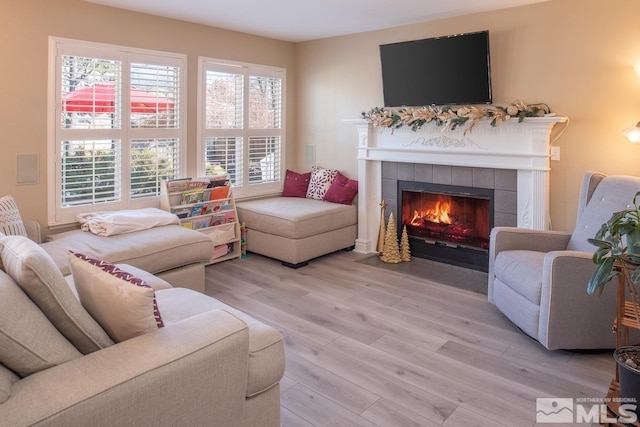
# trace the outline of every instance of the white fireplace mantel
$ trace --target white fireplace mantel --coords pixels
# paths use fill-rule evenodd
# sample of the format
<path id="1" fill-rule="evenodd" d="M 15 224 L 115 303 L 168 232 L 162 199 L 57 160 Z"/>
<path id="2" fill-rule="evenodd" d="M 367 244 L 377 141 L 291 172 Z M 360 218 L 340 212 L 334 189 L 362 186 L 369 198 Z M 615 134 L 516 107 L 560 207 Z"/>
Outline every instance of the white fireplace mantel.
<path id="1" fill-rule="evenodd" d="M 455 130 L 445 130 L 434 123 L 427 124 L 417 131 L 404 127 L 397 129 L 375 128 L 364 119 L 344 121 L 356 126 L 358 133 L 358 179 L 359 183 L 358 204 L 358 234 L 355 250 L 362 253 L 375 253 L 380 223 L 380 206 L 382 194 L 382 161 L 517 170 L 517 227 L 546 230 L 549 224 L 549 179 L 551 134 L 555 124 L 568 122 L 562 115 L 536 118 L 526 118 L 521 122 L 511 119 L 493 128 L 488 121 L 479 122 L 471 131 L 466 125 Z"/>

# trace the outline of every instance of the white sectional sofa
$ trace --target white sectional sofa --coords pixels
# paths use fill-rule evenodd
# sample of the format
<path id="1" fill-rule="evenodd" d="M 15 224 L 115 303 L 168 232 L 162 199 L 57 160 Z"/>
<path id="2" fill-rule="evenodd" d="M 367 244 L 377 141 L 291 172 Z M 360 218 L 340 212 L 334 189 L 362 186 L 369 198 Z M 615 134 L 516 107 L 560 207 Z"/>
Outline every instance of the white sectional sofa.
<path id="1" fill-rule="evenodd" d="M 87 233 L 75 232 L 55 239 L 49 244 L 40 245 L 23 236 L 0 236 L 0 258 L 4 267 L 0 272 L 0 426 L 203 426 L 207 425 L 276 427 L 280 425 L 280 381 L 284 372 L 285 358 L 282 337 L 276 330 L 215 299 L 194 291 L 184 282 L 185 288 L 176 288 L 160 278 L 126 264 L 117 266 L 145 281 L 153 290 L 156 320 L 160 312 L 163 325 L 149 332 L 118 342 L 86 311 L 77 296 L 77 281 L 82 276 L 64 275 L 58 266 L 70 268 L 58 251 L 91 251 L 93 256 L 108 254 L 113 260 L 124 258 L 140 266 L 150 266 L 186 281 L 208 246 L 193 240 L 193 251 L 199 254 L 191 260 L 180 254 L 192 246 L 174 245 L 173 250 L 166 253 L 156 250 L 167 243 L 168 228 L 159 226 L 162 230 L 131 237 L 125 246 L 117 248 L 117 240 L 96 240 Z M 180 225 L 171 234 L 174 242 L 180 242 Z M 135 244 L 147 247 L 144 253 L 135 251 Z M 172 270 L 186 268 L 186 273 L 173 275 Z M 108 308 L 117 312 L 121 305 L 112 303 Z M 48 252 L 59 258 L 55 262 Z"/>

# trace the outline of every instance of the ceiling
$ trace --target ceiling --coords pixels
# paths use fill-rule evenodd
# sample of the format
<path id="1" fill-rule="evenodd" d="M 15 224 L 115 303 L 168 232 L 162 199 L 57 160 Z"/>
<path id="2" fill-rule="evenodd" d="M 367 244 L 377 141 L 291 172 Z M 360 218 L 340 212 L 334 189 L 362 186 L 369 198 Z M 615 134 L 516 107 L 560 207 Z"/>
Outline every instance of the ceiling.
<path id="1" fill-rule="evenodd" d="M 381 29 L 432 20 L 536 3 L 549 0 L 313 0 L 178 0 L 84 0 L 94 3 L 236 31 L 293 42 L 299 42 Z"/>

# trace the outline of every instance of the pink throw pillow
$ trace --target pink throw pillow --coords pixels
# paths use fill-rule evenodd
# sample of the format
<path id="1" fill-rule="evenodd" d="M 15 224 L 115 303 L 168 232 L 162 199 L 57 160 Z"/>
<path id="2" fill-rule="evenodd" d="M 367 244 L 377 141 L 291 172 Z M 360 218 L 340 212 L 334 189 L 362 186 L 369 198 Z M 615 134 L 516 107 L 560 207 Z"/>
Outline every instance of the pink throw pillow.
<path id="1" fill-rule="evenodd" d="M 324 196 L 323 200 L 331 202 L 350 205 L 358 191 L 358 181 L 350 179 L 338 172 L 334 181 L 329 188 Z"/>
<path id="2" fill-rule="evenodd" d="M 301 174 L 291 171 L 287 169 L 285 176 L 284 186 L 282 194 L 282 197 L 294 197 L 305 198 L 309 184 L 311 175 L 311 172 Z"/>

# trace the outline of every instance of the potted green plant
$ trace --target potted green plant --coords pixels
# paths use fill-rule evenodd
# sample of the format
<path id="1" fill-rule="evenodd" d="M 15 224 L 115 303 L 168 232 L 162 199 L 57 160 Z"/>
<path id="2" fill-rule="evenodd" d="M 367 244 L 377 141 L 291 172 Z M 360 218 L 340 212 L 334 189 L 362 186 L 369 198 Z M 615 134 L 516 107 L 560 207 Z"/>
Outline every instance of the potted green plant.
<path id="1" fill-rule="evenodd" d="M 596 247 L 592 260 L 597 265 L 587 283 L 587 292 L 591 295 L 597 292 L 601 293 L 606 285 L 612 279 L 620 275 L 624 277 L 632 304 L 636 320 L 640 326 L 638 286 L 640 282 L 640 207 L 638 203 L 640 192 L 634 195 L 632 207 L 612 214 L 609 220 L 599 229 L 594 238 L 587 240 Z M 618 374 L 621 398 L 635 398 L 640 404 L 640 346 L 626 346 L 615 349 L 614 358 L 618 365 Z"/>

